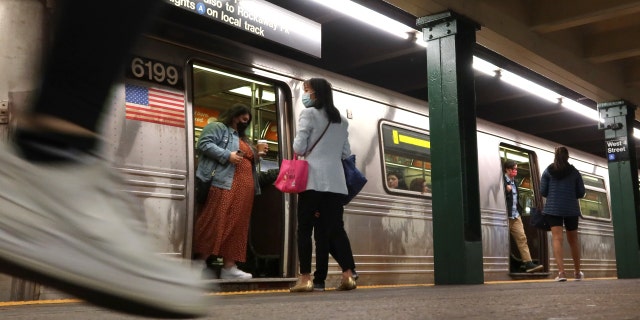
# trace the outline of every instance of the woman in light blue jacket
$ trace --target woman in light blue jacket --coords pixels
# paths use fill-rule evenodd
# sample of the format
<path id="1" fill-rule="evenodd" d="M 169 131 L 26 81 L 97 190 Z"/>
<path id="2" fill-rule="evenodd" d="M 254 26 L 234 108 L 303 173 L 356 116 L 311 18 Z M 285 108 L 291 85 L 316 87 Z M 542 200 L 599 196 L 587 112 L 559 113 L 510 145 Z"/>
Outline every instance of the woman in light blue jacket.
<path id="1" fill-rule="evenodd" d="M 330 251 L 343 270 L 342 281 L 337 290 L 351 290 L 356 288 L 353 272 L 355 265 L 349 240 L 344 228 L 342 198 L 348 193 L 341 159 L 348 157 L 351 153 L 348 138 L 348 120 L 342 116 L 334 105 L 331 84 L 324 79 L 313 78 L 304 82 L 304 93 L 301 99 L 306 108 L 301 112 L 293 145 L 294 153 L 305 156 L 309 166 L 307 190 L 299 194 L 298 205 L 297 241 L 301 275 L 299 283 L 291 288 L 291 292 L 309 292 L 314 290 L 323 291 L 328 269 L 328 256 Z M 311 236 L 315 226 L 314 236 L 316 243 L 316 270 L 312 283 L 310 275 L 311 270 L 312 244 Z"/>

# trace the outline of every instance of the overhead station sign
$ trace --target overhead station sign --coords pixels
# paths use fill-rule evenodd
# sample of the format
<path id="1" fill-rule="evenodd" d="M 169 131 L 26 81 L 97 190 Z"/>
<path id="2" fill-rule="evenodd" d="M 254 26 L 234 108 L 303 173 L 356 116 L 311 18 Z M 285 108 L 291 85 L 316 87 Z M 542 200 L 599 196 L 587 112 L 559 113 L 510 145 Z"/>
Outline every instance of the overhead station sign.
<path id="1" fill-rule="evenodd" d="M 253 34 L 282 44 L 312 55 L 321 58 L 321 25 L 318 23 L 284 9 L 268 2 L 261 0 L 163 0 L 166 2 L 216 21 L 224 23 Z"/>

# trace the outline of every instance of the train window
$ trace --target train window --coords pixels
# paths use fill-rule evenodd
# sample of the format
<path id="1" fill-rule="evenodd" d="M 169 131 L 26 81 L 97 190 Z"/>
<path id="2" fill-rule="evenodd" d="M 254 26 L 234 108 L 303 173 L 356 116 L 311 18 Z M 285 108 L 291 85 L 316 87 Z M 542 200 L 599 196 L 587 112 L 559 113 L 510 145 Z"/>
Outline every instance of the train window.
<path id="1" fill-rule="evenodd" d="M 269 150 L 260 163 L 260 169 L 264 171 L 278 167 L 277 157 L 278 153 L 278 146 L 275 90 L 274 86 L 250 77 L 222 70 L 199 63 L 193 63 L 193 104 L 194 138 L 196 143 L 204 126 L 211 122 L 216 121 L 221 114 L 236 103 L 242 103 L 251 108 L 253 127 L 245 133 L 254 144 L 259 140 L 265 140 L 269 146 Z"/>
<path id="2" fill-rule="evenodd" d="M 422 196 L 431 196 L 431 171 L 430 138 L 427 132 L 417 129 L 386 121 L 380 122 L 380 135 L 382 142 L 382 154 L 384 166 L 384 172 L 385 190 L 392 193 Z"/>
<path id="3" fill-rule="evenodd" d="M 502 164 L 507 160 L 514 160 L 517 164 L 517 174 L 515 178 L 516 183 L 518 186 L 518 201 L 523 209 L 522 215 L 526 216 L 530 215 L 531 209 L 537 207 L 536 203 L 536 192 L 537 188 L 534 185 L 534 179 L 536 167 L 531 164 L 535 164 L 535 153 L 514 147 L 503 145 L 500 148 L 500 153 Z"/>
<path id="4" fill-rule="evenodd" d="M 610 220 L 611 218 L 605 186 L 605 182 L 603 178 L 595 176 L 589 174 L 581 173 L 585 185 L 586 193 L 584 197 L 579 200 L 582 216 L 592 218 Z"/>

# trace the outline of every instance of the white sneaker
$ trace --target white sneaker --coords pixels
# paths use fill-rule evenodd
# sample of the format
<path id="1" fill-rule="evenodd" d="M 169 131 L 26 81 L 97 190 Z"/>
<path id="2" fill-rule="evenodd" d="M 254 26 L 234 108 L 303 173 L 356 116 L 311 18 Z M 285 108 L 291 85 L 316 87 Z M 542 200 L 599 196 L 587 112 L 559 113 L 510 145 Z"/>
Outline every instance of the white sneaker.
<path id="1" fill-rule="evenodd" d="M 250 279 L 252 278 L 252 274 L 244 272 L 243 271 L 239 269 L 235 265 L 229 268 L 223 268 L 221 269 L 220 278 L 223 279 Z"/>
<path id="2" fill-rule="evenodd" d="M 584 273 L 581 271 L 577 273 L 574 273 L 575 279 L 575 281 L 582 281 L 584 278 Z"/>
<path id="3" fill-rule="evenodd" d="M 100 160 L 89 157 L 78 163 L 64 164 L 36 164 L 28 162 L 17 156 L 10 146 L 0 144 L 0 271 L 13 275 L 27 277 L 72 294 L 97 305 L 133 314 L 158 317 L 188 317 L 206 314 L 211 297 L 205 295 L 206 290 L 204 282 L 188 266 L 159 256 L 142 234 L 143 226 L 135 217 L 137 209 L 121 190 L 121 180 Z"/>
<path id="4" fill-rule="evenodd" d="M 566 276 L 564 272 L 559 272 L 557 276 L 554 280 L 557 282 L 563 282 L 567 281 L 567 280 Z"/>

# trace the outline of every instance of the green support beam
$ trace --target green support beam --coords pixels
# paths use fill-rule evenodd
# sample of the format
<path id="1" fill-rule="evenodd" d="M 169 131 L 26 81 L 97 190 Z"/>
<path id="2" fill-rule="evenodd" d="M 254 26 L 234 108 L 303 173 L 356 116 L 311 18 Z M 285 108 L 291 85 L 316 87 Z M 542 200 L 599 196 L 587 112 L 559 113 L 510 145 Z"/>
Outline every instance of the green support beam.
<path id="1" fill-rule="evenodd" d="M 429 117 L 432 163 L 432 172 L 434 264 L 434 276 L 435 284 L 484 284 L 479 195 L 476 119 L 474 75 L 472 67 L 473 50 L 476 40 L 475 32 L 480 28 L 478 24 L 452 12 L 445 12 L 440 14 L 419 18 L 416 23 L 423 31 L 424 39 L 427 43 L 427 64 Z"/>
<path id="2" fill-rule="evenodd" d="M 614 231 L 614 237 L 618 278 L 640 278 L 640 239 L 639 232 L 640 228 L 638 175 L 635 140 L 633 136 L 633 127 L 635 108 L 622 101 L 598 103 L 598 111 L 603 122 L 599 122 L 600 129 L 604 129 L 608 160 L 608 166 L 610 190 L 611 209 Z"/>

